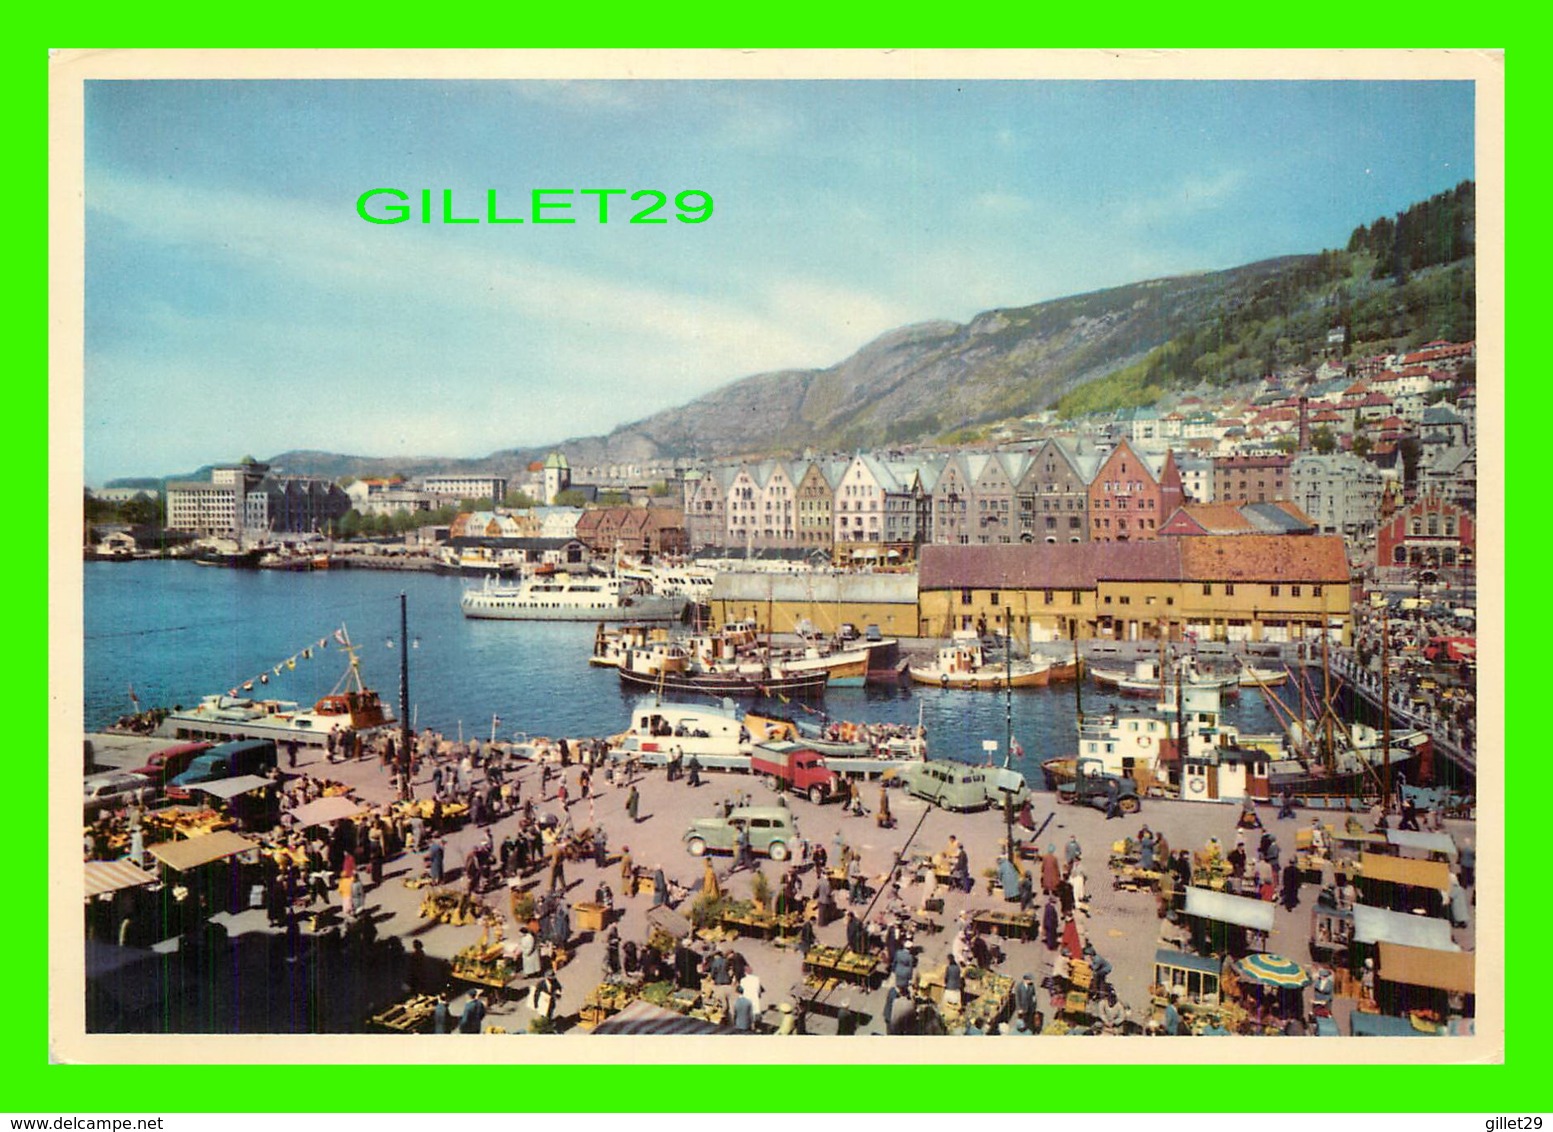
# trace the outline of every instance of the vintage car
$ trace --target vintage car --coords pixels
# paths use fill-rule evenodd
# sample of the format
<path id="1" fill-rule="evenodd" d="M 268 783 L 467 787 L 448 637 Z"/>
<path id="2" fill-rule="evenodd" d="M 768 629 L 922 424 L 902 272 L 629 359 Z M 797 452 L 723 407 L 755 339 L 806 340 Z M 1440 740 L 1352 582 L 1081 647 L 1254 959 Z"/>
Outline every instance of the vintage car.
<path id="1" fill-rule="evenodd" d="M 748 830 L 751 851 L 769 856 L 774 861 L 787 860 L 801 839 L 793 815 L 786 807 L 776 806 L 736 807 L 725 817 L 703 818 L 695 820 L 682 838 L 692 856 L 701 856 L 710 851 L 735 851 L 738 846 L 740 829 Z"/>

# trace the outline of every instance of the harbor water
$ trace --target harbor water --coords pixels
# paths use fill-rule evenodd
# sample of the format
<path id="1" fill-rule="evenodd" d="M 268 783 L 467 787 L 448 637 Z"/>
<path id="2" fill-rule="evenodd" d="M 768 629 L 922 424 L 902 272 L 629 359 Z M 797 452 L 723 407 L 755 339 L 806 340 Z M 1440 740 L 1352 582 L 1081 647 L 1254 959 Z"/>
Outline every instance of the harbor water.
<path id="1" fill-rule="evenodd" d="M 302 573 L 205 568 L 187 562 L 155 560 L 84 564 L 84 705 L 87 730 L 100 730 L 133 710 L 132 689 L 142 708 L 193 705 L 203 696 L 255 683 L 250 695 L 310 704 L 339 683 L 347 662 L 332 634 L 343 625 L 358 650 L 364 680 L 398 710 L 400 655 L 400 592 L 408 597 L 410 718 L 416 728 L 433 727 L 450 736 L 490 737 L 495 717 L 498 736 L 604 736 L 624 730 L 637 693 L 624 692 L 613 670 L 589 667 L 595 627 L 589 624 L 470 620 L 461 615 L 458 597 L 469 581 L 424 573 L 348 570 Z M 832 689 L 809 709 L 850 721 L 924 723 L 933 756 L 984 763 L 984 741 L 997 742 L 996 762 L 1003 762 L 1006 728 L 1003 694 L 906 687 Z M 1075 692 L 1072 683 L 1012 693 L 1012 732 L 1025 757 L 1014 762 L 1038 786 L 1040 760 L 1074 753 Z M 1252 735 L 1280 731 L 1260 692 L 1249 688 L 1226 704 L 1225 721 Z M 1144 708 L 1140 701 L 1120 701 L 1086 683 L 1082 693 L 1085 713 Z M 819 719 L 802 705 L 774 703 L 784 714 Z M 1297 703 L 1299 693 L 1284 688 L 1282 698 Z"/>

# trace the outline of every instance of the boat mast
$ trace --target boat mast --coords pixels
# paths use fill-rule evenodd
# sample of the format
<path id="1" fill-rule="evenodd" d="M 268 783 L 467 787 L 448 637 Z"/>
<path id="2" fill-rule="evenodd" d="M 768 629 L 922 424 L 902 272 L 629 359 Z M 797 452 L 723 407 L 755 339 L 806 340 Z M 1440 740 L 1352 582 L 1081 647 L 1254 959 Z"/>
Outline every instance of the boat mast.
<path id="1" fill-rule="evenodd" d="M 1005 605 L 1005 719 L 1006 725 L 1005 770 L 1011 766 L 1012 746 L 1012 722 L 1011 713 L 1012 691 L 1012 650 L 1011 607 Z"/>
<path id="2" fill-rule="evenodd" d="M 1383 758 L 1382 805 L 1384 810 L 1389 810 L 1391 794 L 1391 776 L 1390 753 L 1391 738 L 1390 721 L 1389 672 L 1389 620 L 1386 612 L 1382 610 L 1382 638 L 1381 642 L 1382 676 L 1382 738 Z"/>
<path id="3" fill-rule="evenodd" d="M 1075 704 L 1077 728 L 1082 729 L 1084 721 L 1084 714 L 1082 706 L 1082 687 L 1085 674 L 1082 668 L 1080 657 L 1077 632 L 1078 624 L 1076 616 L 1072 623 L 1071 629 L 1075 670 Z"/>
<path id="4" fill-rule="evenodd" d="M 411 777 L 410 739 L 408 702 L 409 692 L 408 661 L 409 644 L 407 629 L 407 596 L 402 590 L 399 596 L 401 629 L 399 709 L 400 729 L 400 748 L 398 754 L 400 777 L 400 792 L 402 800 L 409 801 L 413 796 Z"/>
<path id="5" fill-rule="evenodd" d="M 1324 613 L 1321 631 L 1323 688 L 1324 758 L 1328 777 L 1335 775 L 1335 759 L 1333 747 L 1332 718 L 1332 694 L 1329 663 L 1329 635 L 1326 624 L 1327 619 Z"/>

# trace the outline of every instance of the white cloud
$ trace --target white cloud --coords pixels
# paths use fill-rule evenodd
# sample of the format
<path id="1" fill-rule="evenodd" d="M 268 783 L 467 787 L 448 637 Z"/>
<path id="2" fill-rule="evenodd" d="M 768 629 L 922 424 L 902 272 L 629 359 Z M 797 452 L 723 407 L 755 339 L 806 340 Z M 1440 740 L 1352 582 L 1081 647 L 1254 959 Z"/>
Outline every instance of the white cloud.
<path id="1" fill-rule="evenodd" d="M 1248 179 L 1245 170 L 1231 169 L 1211 175 L 1195 175 L 1184 178 L 1175 184 L 1147 197 L 1134 197 L 1118 211 L 1117 216 L 1122 224 L 1132 227 L 1160 224 L 1211 211 L 1224 205 L 1237 194 Z"/>

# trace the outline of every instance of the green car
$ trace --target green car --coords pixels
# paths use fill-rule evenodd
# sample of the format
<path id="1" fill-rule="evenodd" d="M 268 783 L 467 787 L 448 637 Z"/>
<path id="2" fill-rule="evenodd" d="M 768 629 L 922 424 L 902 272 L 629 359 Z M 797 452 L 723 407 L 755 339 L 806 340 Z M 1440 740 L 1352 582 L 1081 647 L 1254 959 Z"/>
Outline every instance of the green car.
<path id="1" fill-rule="evenodd" d="M 898 772 L 897 776 L 909 792 L 947 810 L 960 811 L 979 810 L 990 806 L 1002 810 L 1006 797 L 1010 805 L 1018 809 L 1029 797 L 1029 790 L 1021 774 L 1015 771 L 999 768 L 977 767 L 950 761 L 930 761 L 910 763 Z"/>
<path id="2" fill-rule="evenodd" d="M 692 856 L 701 856 L 710 851 L 736 852 L 740 829 L 748 829 L 751 851 L 769 856 L 773 861 L 785 861 L 793 852 L 800 839 L 793 814 L 787 808 L 778 806 L 735 807 L 727 817 L 703 818 L 695 820 L 682 838 Z"/>

